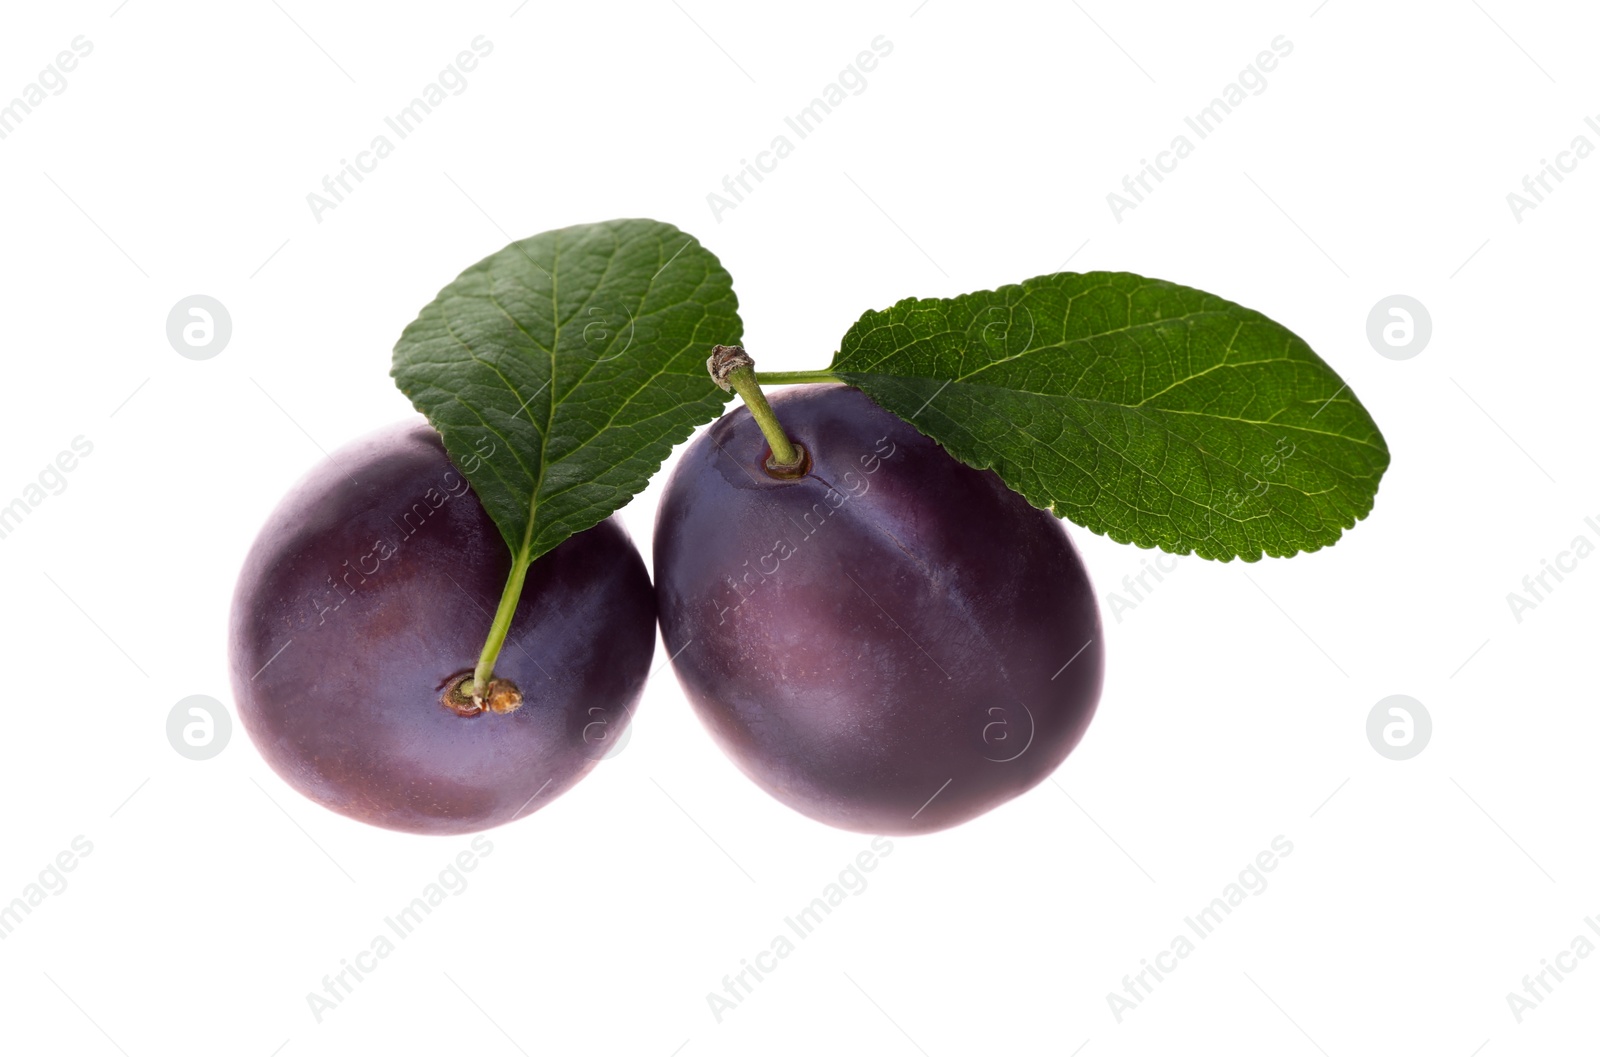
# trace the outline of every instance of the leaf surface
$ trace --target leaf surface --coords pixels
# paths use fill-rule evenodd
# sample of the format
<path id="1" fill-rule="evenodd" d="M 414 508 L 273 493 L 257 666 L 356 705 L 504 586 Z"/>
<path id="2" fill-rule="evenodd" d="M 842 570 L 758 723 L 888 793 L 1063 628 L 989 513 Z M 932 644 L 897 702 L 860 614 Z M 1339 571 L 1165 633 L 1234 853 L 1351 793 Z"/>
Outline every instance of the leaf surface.
<path id="1" fill-rule="evenodd" d="M 1343 380 L 1295 334 L 1260 313 L 1199 290 L 1125 273 L 1054 273 L 995 290 L 946 299 L 906 299 L 883 311 L 868 311 L 846 334 L 827 374 L 856 386 L 971 466 L 991 469 L 1030 502 L 1120 542 L 1219 559 L 1287 556 L 1332 544 L 1370 510 L 1390 454 L 1377 426 Z"/>
<path id="2" fill-rule="evenodd" d="M 392 372 L 397 384 L 442 435 L 444 444 L 514 552 L 528 562 L 611 515 L 646 485 L 674 445 L 720 413 L 729 395 L 708 382 L 704 360 L 713 344 L 738 342 L 743 332 L 730 277 L 713 254 L 672 224 L 630 218 L 564 228 L 515 242 L 464 271 L 405 329 L 395 348 Z"/>

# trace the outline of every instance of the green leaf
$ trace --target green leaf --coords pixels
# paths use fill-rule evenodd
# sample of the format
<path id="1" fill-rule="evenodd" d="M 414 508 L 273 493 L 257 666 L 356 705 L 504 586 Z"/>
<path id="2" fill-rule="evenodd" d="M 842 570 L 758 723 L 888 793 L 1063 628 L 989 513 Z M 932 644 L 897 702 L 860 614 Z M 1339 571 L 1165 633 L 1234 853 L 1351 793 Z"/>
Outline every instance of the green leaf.
<path id="1" fill-rule="evenodd" d="M 907 299 L 884 311 L 868 311 L 846 334 L 827 374 L 858 387 L 970 465 L 991 469 L 1032 503 L 1118 541 L 1217 559 L 1287 556 L 1329 545 L 1369 512 L 1390 455 L 1375 423 L 1339 376 L 1294 333 L 1255 311 L 1197 290 L 1130 273 L 1056 274 L 950 299 Z"/>
<path id="2" fill-rule="evenodd" d="M 570 536 L 602 521 L 644 488 L 673 446 L 719 413 L 729 396 L 707 381 L 705 359 L 712 344 L 737 342 L 743 333 L 730 277 L 713 254 L 672 224 L 631 219 L 575 226 L 517 241 L 464 271 L 405 329 L 394 350 L 393 374 L 398 386 L 430 420 L 517 558 L 529 563 Z"/>

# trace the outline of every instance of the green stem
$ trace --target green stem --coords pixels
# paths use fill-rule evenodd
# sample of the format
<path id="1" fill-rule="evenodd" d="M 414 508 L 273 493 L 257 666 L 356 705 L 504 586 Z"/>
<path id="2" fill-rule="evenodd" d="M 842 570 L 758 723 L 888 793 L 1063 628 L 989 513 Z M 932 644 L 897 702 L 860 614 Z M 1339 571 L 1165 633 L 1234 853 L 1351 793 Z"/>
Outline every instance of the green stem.
<path id="1" fill-rule="evenodd" d="M 716 345 L 707 361 L 707 369 L 714 382 L 723 389 L 737 392 L 768 442 L 772 455 L 766 462 L 767 471 L 777 477 L 788 479 L 802 476 L 807 465 L 805 451 L 790 442 L 762 391 L 754 370 L 754 361 L 742 347 L 731 345 Z"/>
<path id="2" fill-rule="evenodd" d="M 727 377 L 728 383 L 739 395 L 769 443 L 772 453 L 770 465 L 774 471 L 794 470 L 801 464 L 802 456 L 788 438 L 760 387 L 752 367 L 744 366 L 731 371 Z"/>
<path id="3" fill-rule="evenodd" d="M 493 677 L 494 666 L 508 634 L 520 597 L 530 563 L 527 558 L 528 549 L 524 547 L 515 557 L 487 638 L 474 673 L 473 690 L 474 699 L 480 701 L 484 698 L 490 681 Z"/>
<path id="4" fill-rule="evenodd" d="M 825 382 L 842 382 L 842 379 L 826 370 L 810 370 L 812 371 L 762 372 L 756 374 L 756 379 L 760 384 L 777 385 L 802 384 Z"/>

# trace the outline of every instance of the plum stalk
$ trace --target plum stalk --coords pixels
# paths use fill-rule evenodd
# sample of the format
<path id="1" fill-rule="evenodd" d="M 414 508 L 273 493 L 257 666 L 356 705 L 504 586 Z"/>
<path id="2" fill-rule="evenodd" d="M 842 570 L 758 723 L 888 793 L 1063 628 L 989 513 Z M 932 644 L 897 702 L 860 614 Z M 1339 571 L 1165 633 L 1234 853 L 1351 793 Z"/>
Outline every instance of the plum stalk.
<path id="1" fill-rule="evenodd" d="M 508 680 L 493 679 L 493 670 L 510 628 L 522 591 L 530 563 L 528 559 L 529 548 L 526 540 L 524 545 L 513 557 L 513 563 L 490 629 L 471 680 L 470 702 L 481 711 L 485 706 L 498 713 L 513 711 L 521 704 L 521 692 Z M 495 700 L 497 696 L 504 702 L 498 708 Z M 529 530 L 531 534 L 532 521 L 530 517 Z M 515 704 L 509 704 L 514 694 Z"/>
<path id="2" fill-rule="evenodd" d="M 771 385 L 805 384 L 812 383 L 840 382 L 844 380 L 825 369 L 817 370 L 778 372 L 762 372 L 755 375 L 757 381 Z"/>
<path id="3" fill-rule="evenodd" d="M 765 465 L 768 471 L 777 477 L 798 477 L 804 473 L 806 454 L 803 448 L 790 441 L 758 384 L 753 360 L 741 346 L 717 345 L 708 359 L 707 368 L 713 380 L 723 389 L 737 392 L 765 437 L 772 453 Z"/>

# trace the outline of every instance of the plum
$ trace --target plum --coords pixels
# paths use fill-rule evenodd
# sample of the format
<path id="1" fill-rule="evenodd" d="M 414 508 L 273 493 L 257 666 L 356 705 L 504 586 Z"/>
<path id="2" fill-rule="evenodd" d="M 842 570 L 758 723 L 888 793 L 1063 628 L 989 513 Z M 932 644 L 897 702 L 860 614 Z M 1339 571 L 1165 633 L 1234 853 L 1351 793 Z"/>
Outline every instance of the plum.
<path id="1" fill-rule="evenodd" d="M 425 422 L 407 422 L 364 436 L 309 473 L 279 504 L 250 550 L 238 580 L 230 623 L 230 666 L 236 701 L 245 729 L 272 768 L 303 795 L 351 818 L 405 832 L 456 834 L 485 829 L 534 812 L 581 779 L 621 735 L 645 683 L 654 647 L 654 595 L 642 558 L 614 518 L 573 536 L 532 563 L 496 671 L 495 691 L 481 708 L 472 703 L 469 682 L 511 566 L 509 548 L 435 433 Z"/>
<path id="2" fill-rule="evenodd" d="M 1086 570 L 1060 520 L 1011 491 L 992 471 L 971 468 L 853 387 L 827 383 L 781 390 L 770 401 L 784 430 L 803 452 L 800 470 L 787 476 L 769 468 L 770 447 L 744 407 L 723 417 L 688 447 L 667 484 L 656 518 L 654 561 L 660 623 L 676 674 L 698 715 L 733 762 L 769 794 L 805 815 L 840 828 L 890 835 L 935 831 L 970 820 L 1047 778 L 1079 742 L 1097 706 L 1103 677 L 1103 646 L 1097 605 Z"/>

